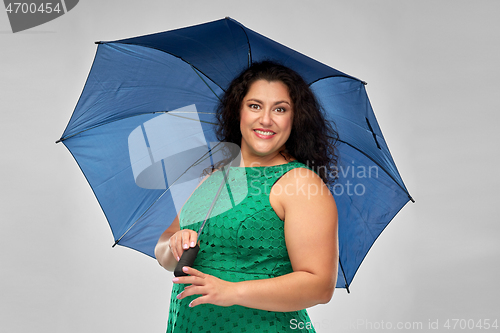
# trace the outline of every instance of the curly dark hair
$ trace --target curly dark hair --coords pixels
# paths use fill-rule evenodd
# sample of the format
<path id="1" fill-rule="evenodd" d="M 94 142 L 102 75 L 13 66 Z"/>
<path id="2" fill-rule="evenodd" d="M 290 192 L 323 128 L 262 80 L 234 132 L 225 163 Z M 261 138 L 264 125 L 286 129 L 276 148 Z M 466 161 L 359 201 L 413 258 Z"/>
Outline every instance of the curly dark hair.
<path id="1" fill-rule="evenodd" d="M 216 134 L 219 141 L 235 143 L 240 146 L 242 138 L 240 127 L 240 112 L 243 100 L 252 84 L 258 80 L 265 80 L 271 82 L 280 81 L 286 85 L 293 104 L 294 113 L 291 134 L 285 145 L 287 152 L 297 160 L 311 167 L 322 179 L 327 184 L 334 182 L 331 175 L 336 174 L 337 154 L 336 146 L 338 135 L 330 122 L 326 121 L 316 97 L 308 85 L 299 74 L 287 67 L 272 61 L 255 62 L 232 81 L 217 107 L 216 116 L 218 123 Z"/>

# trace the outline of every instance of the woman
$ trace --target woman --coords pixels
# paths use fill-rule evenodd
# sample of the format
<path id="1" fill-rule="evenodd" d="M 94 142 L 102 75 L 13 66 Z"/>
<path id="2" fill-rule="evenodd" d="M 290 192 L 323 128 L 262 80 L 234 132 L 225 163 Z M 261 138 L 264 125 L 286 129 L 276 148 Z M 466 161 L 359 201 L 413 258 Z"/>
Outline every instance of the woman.
<path id="1" fill-rule="evenodd" d="M 330 301 L 336 284 L 338 261 L 337 212 L 333 197 L 325 184 L 329 182 L 328 172 L 335 164 L 334 143 L 337 135 L 324 120 L 314 95 L 300 76 L 289 68 L 270 62 L 255 63 L 231 83 L 217 111 L 219 123 L 218 140 L 241 145 L 241 168 L 231 168 L 230 172 L 246 171 L 249 191 L 245 199 L 233 209 L 209 219 L 200 237 L 200 251 L 194 265 L 182 268 L 189 276 L 174 278 L 170 310 L 168 332 L 278 332 L 315 331 L 304 308 Z M 155 253 L 161 266 L 172 272 L 184 250 L 195 246 L 198 241 L 196 230 L 200 222 L 200 204 L 221 180 L 220 171 L 216 171 L 201 184 L 184 206 L 181 212 L 159 239 Z M 316 172 L 311 171 L 306 165 L 315 165 Z"/>

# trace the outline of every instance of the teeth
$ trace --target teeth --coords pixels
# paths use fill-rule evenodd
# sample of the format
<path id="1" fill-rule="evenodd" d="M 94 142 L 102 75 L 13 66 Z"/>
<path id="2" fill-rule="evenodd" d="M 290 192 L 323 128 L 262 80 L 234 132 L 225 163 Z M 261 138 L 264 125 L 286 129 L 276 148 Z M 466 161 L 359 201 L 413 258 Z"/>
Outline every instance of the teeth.
<path id="1" fill-rule="evenodd" d="M 263 135 L 272 135 L 275 133 L 271 131 L 268 132 L 257 130 L 254 131 L 256 132 Z"/>

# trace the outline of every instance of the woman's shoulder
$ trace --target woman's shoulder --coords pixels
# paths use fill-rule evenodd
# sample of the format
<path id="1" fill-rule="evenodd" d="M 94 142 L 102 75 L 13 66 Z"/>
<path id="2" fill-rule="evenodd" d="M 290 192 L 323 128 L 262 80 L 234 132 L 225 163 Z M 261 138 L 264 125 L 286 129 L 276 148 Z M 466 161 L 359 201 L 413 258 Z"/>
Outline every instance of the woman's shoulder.
<path id="1" fill-rule="evenodd" d="M 307 211 L 319 209 L 322 207 L 330 207 L 335 205 L 333 197 L 329 189 L 322 180 L 313 170 L 303 163 L 298 162 L 295 167 L 284 174 L 274 185 L 271 189 L 270 200 L 272 205 L 280 219 L 284 220 L 286 211 L 289 213 L 297 211 L 296 209 Z"/>
<path id="2" fill-rule="evenodd" d="M 303 195 L 310 197 L 311 193 L 325 193 L 329 191 L 320 176 L 311 168 L 305 164 L 297 161 L 294 161 L 289 164 L 290 169 L 286 172 L 283 175 L 276 183 L 276 190 L 283 189 L 288 189 L 285 193 L 289 196 L 299 196 Z"/>
<path id="3" fill-rule="evenodd" d="M 294 179 L 301 179 L 305 181 L 309 180 L 316 181 L 321 179 L 318 175 L 314 170 L 314 168 L 312 168 L 308 165 L 297 160 L 293 160 L 287 164 L 289 170 L 283 175 L 287 178 Z"/>

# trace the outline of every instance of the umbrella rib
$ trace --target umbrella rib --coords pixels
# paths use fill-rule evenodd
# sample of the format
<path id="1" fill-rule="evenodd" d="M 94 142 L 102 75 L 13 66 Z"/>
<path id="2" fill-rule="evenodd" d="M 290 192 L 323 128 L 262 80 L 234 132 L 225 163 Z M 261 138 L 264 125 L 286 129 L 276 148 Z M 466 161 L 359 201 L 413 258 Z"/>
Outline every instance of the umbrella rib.
<path id="1" fill-rule="evenodd" d="M 325 79 L 337 77 L 343 77 L 351 79 L 354 79 L 358 81 L 364 85 L 367 85 L 367 82 L 364 81 L 357 78 L 341 72 L 339 72 L 343 75 L 330 75 L 323 77 L 317 79 L 308 84 L 310 86 L 315 83 Z"/>
<path id="2" fill-rule="evenodd" d="M 373 129 L 368 119 L 368 118 L 365 117 L 366 122 L 373 136 L 373 138 L 376 144 L 378 149 L 382 149 L 381 148 L 378 142 L 377 137 L 377 136 L 373 130 Z"/>
<path id="3" fill-rule="evenodd" d="M 96 44 L 109 44 L 116 43 L 134 45 L 138 45 L 159 51 L 168 54 L 181 60 L 192 67 L 196 69 L 197 71 L 205 76 L 222 90 L 225 91 L 222 87 L 210 78 L 210 77 L 194 66 L 188 61 L 182 58 L 182 57 L 167 51 L 159 48 L 153 47 L 139 43 L 130 43 L 118 41 L 114 41 L 116 42 L 96 42 Z"/>
<path id="4" fill-rule="evenodd" d="M 238 22 L 234 20 L 229 17 L 224 18 L 230 22 L 234 22 L 243 32 L 246 38 L 247 43 L 248 47 L 248 54 L 247 52 L 248 58 L 248 67 L 250 67 L 251 66 L 253 61 L 252 58 L 251 46 L 249 40 L 249 38 L 244 26 L 242 25 Z"/>
<path id="5" fill-rule="evenodd" d="M 193 113 L 206 114 L 210 114 L 214 115 L 216 113 L 204 112 L 197 112 L 191 111 L 193 112 L 185 111 L 186 112 L 178 111 L 154 111 L 150 112 L 146 112 L 137 114 L 130 115 L 122 118 L 116 119 L 99 124 L 96 125 L 89 128 L 84 129 L 78 132 L 65 137 L 62 137 L 54 143 L 58 143 L 66 140 L 72 137 L 82 133 L 86 131 L 94 129 L 101 126 L 105 125 L 122 120 L 134 117 L 148 114 L 165 113 L 172 113 L 173 116 L 175 112 L 176 113 Z M 197 121 L 205 123 L 212 125 L 217 125 L 214 123 L 210 122 L 201 120 L 197 120 Z M 182 117 L 183 118 L 192 120 L 194 119 Z"/>
<path id="6" fill-rule="evenodd" d="M 395 214 L 390 217 L 389 221 L 380 232 L 376 236 L 372 243 L 368 248 L 365 254 L 357 267 L 352 275 L 354 277 L 359 269 L 361 265 L 364 261 L 369 251 L 373 246 L 374 245 L 376 240 L 379 238 L 382 233 L 387 227 L 392 220 L 405 205 L 404 203 Z M 412 202 L 416 202 L 413 200 L 412 198 Z M 340 260 L 339 258 L 339 262 L 340 264 Z"/>
<path id="7" fill-rule="evenodd" d="M 339 263 L 343 276 L 345 284 L 345 287 L 348 293 L 350 293 L 349 286 L 347 282 L 347 279 L 340 259 L 339 257 Z"/>
<path id="8" fill-rule="evenodd" d="M 197 160 L 182 173 L 175 181 L 170 184 L 167 189 L 165 189 L 161 195 L 145 210 L 128 229 L 118 238 L 112 246 L 112 247 L 116 246 L 119 242 L 141 219 L 163 196 L 186 172 L 194 166 L 199 164 L 199 163 L 207 158 L 207 154 L 210 155 L 215 148 L 219 146 L 221 142 L 218 142 L 214 147 L 210 149 Z"/>
<path id="9" fill-rule="evenodd" d="M 369 156 L 364 152 L 351 144 L 347 142 L 340 139 L 337 140 L 351 147 L 364 155 L 377 165 L 380 168 L 400 187 L 408 196 L 409 200 L 411 200 L 413 204 L 416 201 L 412 198 L 407 189 L 400 184 L 399 183 L 394 177 L 377 162 L 375 161 Z"/>
<path id="10" fill-rule="evenodd" d="M 180 118 L 189 120 L 196 121 L 209 124 L 216 125 L 216 124 L 209 122 L 201 120 L 198 119 L 198 120 L 187 117 L 185 117 L 178 115 L 175 114 L 176 112 L 164 112 L 164 113 L 169 114 L 173 115 L 172 116 Z M 178 112 L 176 113 L 188 113 L 192 114 L 195 113 L 199 113 L 194 111 L 192 112 Z M 209 114 L 215 114 L 213 113 L 206 113 Z"/>
<path id="11" fill-rule="evenodd" d="M 212 92 L 218 99 L 220 103 L 221 102 L 222 102 L 220 98 L 208 84 L 203 78 L 195 67 L 189 63 L 188 63 L 191 67 L 193 70 L 205 84 Z M 221 89 L 224 91 L 222 88 Z"/>

